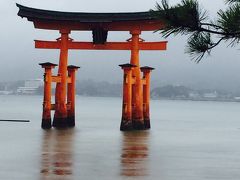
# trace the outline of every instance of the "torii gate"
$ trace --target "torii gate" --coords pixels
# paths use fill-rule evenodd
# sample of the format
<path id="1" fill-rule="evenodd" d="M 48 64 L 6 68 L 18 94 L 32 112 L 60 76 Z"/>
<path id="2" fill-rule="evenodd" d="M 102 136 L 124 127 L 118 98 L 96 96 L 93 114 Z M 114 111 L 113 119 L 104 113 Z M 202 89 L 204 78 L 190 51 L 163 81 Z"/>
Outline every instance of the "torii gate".
<path id="1" fill-rule="evenodd" d="M 68 66 L 68 50 L 127 50 L 131 51 L 131 59 L 129 64 L 120 65 L 124 72 L 123 85 L 123 95 L 122 118 L 120 130 L 141 130 L 150 128 L 149 104 L 150 98 L 150 73 L 153 68 L 149 67 L 140 67 L 139 58 L 139 50 L 166 50 L 167 45 L 167 41 L 155 42 L 146 42 L 140 38 L 141 31 L 154 31 L 160 29 L 164 26 L 162 22 L 158 20 L 149 12 L 125 13 L 83 13 L 65 12 L 42 10 L 27 7 L 17 4 L 19 9 L 18 16 L 24 17 L 33 22 L 35 28 L 53 30 L 58 30 L 62 36 L 55 41 L 45 41 L 35 40 L 35 47 L 45 49 L 60 49 L 59 67 L 57 76 L 53 76 L 51 69 L 58 65 L 47 62 L 39 64 L 45 69 L 45 78 L 43 110 L 42 128 L 50 128 L 53 126 L 57 128 L 62 127 L 75 126 L 75 72 L 80 67 L 72 66 Z M 129 31 L 132 37 L 125 42 L 107 42 L 108 31 Z M 68 36 L 72 31 L 92 31 L 93 38 L 93 42 L 76 42 Z M 51 83 L 56 81 L 55 104 L 51 104 Z M 51 110 L 55 110 L 53 124 L 51 121 Z M 143 74 L 141 77 L 141 70 Z"/>

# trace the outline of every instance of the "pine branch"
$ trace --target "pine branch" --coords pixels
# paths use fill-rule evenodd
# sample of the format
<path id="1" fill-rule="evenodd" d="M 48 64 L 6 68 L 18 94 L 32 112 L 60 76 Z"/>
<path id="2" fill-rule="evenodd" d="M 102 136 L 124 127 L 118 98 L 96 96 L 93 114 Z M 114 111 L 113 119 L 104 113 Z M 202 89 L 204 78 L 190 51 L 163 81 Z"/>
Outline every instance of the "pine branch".
<path id="1" fill-rule="evenodd" d="M 165 27 L 162 31 L 164 37 L 168 37 L 172 34 L 178 35 L 176 34 L 188 34 L 199 30 L 200 24 L 202 20 L 206 19 L 206 13 L 201 11 L 197 2 L 198 1 L 190 0 L 184 0 L 179 4 L 170 8 L 170 7 L 167 0 L 162 0 L 162 4 L 157 4 L 156 7 L 157 10 L 151 10 L 154 16 L 158 18 L 164 22 L 166 26 Z"/>
<path id="2" fill-rule="evenodd" d="M 195 62 L 199 63 L 201 59 L 202 59 L 206 52 L 207 52 L 211 53 L 208 51 L 211 46 L 213 43 L 210 36 L 210 33 L 195 33 L 189 38 L 186 52 L 189 53 L 193 60 L 194 58 Z"/>
<path id="3" fill-rule="evenodd" d="M 230 3 L 228 4 L 235 3 L 240 3 L 240 0 L 226 0 L 226 3 Z"/>
<path id="4" fill-rule="evenodd" d="M 215 22 L 210 21 L 206 21 L 207 17 L 206 12 L 201 10 L 197 1 L 198 0 L 183 0 L 175 6 L 169 6 L 168 0 L 162 0 L 161 4 L 156 4 L 156 10 L 151 10 L 152 14 L 158 19 L 162 21 L 165 25 L 164 29 L 160 29 L 156 31 L 161 32 L 163 37 L 167 38 L 171 35 L 190 35 L 188 42 L 187 51 L 185 51 L 194 57 L 196 62 L 200 62 L 206 53 L 210 54 L 211 50 L 221 43 L 223 40 L 227 41 L 231 40 L 229 45 L 234 46 L 240 42 L 240 0 L 227 0 L 227 3 L 232 4 L 225 11 L 221 10 L 218 13 L 218 20 Z M 216 42 L 211 41 L 211 35 L 218 35 L 219 40 Z"/>
<path id="5" fill-rule="evenodd" d="M 211 23 L 201 22 L 201 26 L 204 26 L 211 27 L 217 30 L 219 29 L 226 30 L 224 28 L 220 26 L 213 23 Z"/>
<path id="6" fill-rule="evenodd" d="M 220 38 L 217 42 L 213 42 L 211 38 L 211 34 L 210 33 L 202 32 L 200 33 L 196 33 L 189 38 L 186 52 L 189 53 L 193 60 L 195 60 L 195 62 L 199 63 L 206 53 L 209 55 L 210 55 L 212 49 L 216 47 L 216 46 L 220 44 L 220 42 L 224 40 L 224 38 Z"/>
<path id="7" fill-rule="evenodd" d="M 232 39 L 235 41 L 239 41 L 240 37 L 240 4 L 233 4 L 235 5 L 231 5 L 226 11 L 220 10 L 218 13 L 219 18 L 217 22 L 219 26 L 223 27 L 223 31 L 221 32 L 225 33 L 225 38 L 228 39 Z"/>

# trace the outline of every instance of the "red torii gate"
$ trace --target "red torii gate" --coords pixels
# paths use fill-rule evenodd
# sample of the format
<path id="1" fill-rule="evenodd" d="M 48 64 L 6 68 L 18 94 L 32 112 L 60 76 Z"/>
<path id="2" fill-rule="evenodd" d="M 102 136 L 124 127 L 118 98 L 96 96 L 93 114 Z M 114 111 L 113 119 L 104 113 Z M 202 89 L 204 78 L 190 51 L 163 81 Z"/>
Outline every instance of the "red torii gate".
<path id="1" fill-rule="evenodd" d="M 126 64 L 120 65 L 124 71 L 123 90 L 123 100 L 121 130 L 141 130 L 150 128 L 149 106 L 150 96 L 150 73 L 153 68 L 149 67 L 140 67 L 139 58 L 139 50 L 166 50 L 167 45 L 167 41 L 155 42 L 146 42 L 140 38 L 141 31 L 153 31 L 163 28 L 163 23 L 155 18 L 150 12 L 126 13 L 79 13 L 52 11 L 36 9 L 27 7 L 17 4 L 19 8 L 18 15 L 26 18 L 34 23 L 34 27 L 39 29 L 58 30 L 62 36 L 54 41 L 47 41 L 35 40 L 35 47 L 45 49 L 60 49 L 59 67 L 57 76 L 53 76 L 51 69 L 58 65 L 50 63 L 43 63 L 39 64 L 45 69 L 45 79 L 42 128 L 61 127 L 75 126 L 75 72 L 80 67 L 72 66 L 68 66 L 68 50 L 127 50 L 131 51 L 131 57 L 130 64 Z M 108 31 L 129 31 L 132 37 L 125 42 L 107 42 Z M 68 36 L 72 31 L 92 31 L 93 38 L 93 42 L 76 42 Z M 55 104 L 51 104 L 51 83 L 56 81 Z M 55 110 L 53 122 L 51 124 L 51 110 Z M 142 71 L 143 76 L 140 75 Z"/>

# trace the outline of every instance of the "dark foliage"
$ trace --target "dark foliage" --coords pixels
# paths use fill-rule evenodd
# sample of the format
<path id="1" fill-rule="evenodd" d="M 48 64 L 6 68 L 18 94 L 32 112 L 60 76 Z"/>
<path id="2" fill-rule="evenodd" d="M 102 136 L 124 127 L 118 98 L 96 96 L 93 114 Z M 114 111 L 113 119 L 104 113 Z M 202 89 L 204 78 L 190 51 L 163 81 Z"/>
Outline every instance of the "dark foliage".
<path id="1" fill-rule="evenodd" d="M 188 43 L 186 52 L 190 54 L 196 62 L 200 62 L 205 54 L 210 54 L 212 49 L 218 45 L 222 41 L 229 41 L 230 45 L 234 46 L 238 44 L 240 40 L 240 0 L 227 0 L 226 2 L 230 6 L 225 10 L 219 10 L 218 14 L 218 18 L 215 22 L 210 20 L 207 16 L 207 12 L 201 9 L 197 0 L 183 0 L 175 6 L 170 6 L 167 0 L 162 0 L 161 4 L 157 4 L 155 10 L 150 10 L 156 18 L 162 20 L 165 24 L 164 29 L 157 30 L 162 33 L 163 37 L 168 37 L 171 35 L 175 35 L 179 34 L 184 35 L 189 35 Z M 214 36 L 214 38 L 211 37 Z"/>
<path id="2" fill-rule="evenodd" d="M 227 3 L 240 3 L 240 0 L 226 0 Z"/>

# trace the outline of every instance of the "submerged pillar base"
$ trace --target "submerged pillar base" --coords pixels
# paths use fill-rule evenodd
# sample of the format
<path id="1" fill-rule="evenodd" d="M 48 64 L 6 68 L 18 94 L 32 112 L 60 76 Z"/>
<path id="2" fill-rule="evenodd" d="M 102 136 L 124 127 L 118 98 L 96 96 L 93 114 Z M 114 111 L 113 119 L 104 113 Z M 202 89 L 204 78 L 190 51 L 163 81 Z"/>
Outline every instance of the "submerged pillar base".
<path id="1" fill-rule="evenodd" d="M 67 128 L 68 126 L 68 118 L 54 118 L 53 123 L 53 125 L 52 126 L 56 128 Z"/>
<path id="2" fill-rule="evenodd" d="M 120 127 L 121 132 L 122 131 L 128 131 L 141 130 L 145 130 L 150 129 L 150 119 L 138 120 L 130 120 L 122 119 Z"/>
<path id="3" fill-rule="evenodd" d="M 75 127 L 75 116 L 70 116 L 72 117 L 68 117 L 67 120 L 68 127 Z"/>
<path id="4" fill-rule="evenodd" d="M 150 129 L 151 127 L 150 123 L 150 119 L 144 119 L 144 125 L 146 129 Z"/>
<path id="5" fill-rule="evenodd" d="M 133 129 L 136 130 L 145 130 L 146 128 L 145 129 L 145 124 L 143 120 L 133 120 Z"/>
<path id="6" fill-rule="evenodd" d="M 52 126 L 51 122 L 51 118 L 47 119 L 42 119 L 42 121 L 41 125 L 42 129 L 50 129 Z"/>
<path id="7" fill-rule="evenodd" d="M 133 127 L 132 120 L 130 120 L 122 119 L 120 127 L 121 132 L 122 131 L 129 131 L 134 130 Z"/>

